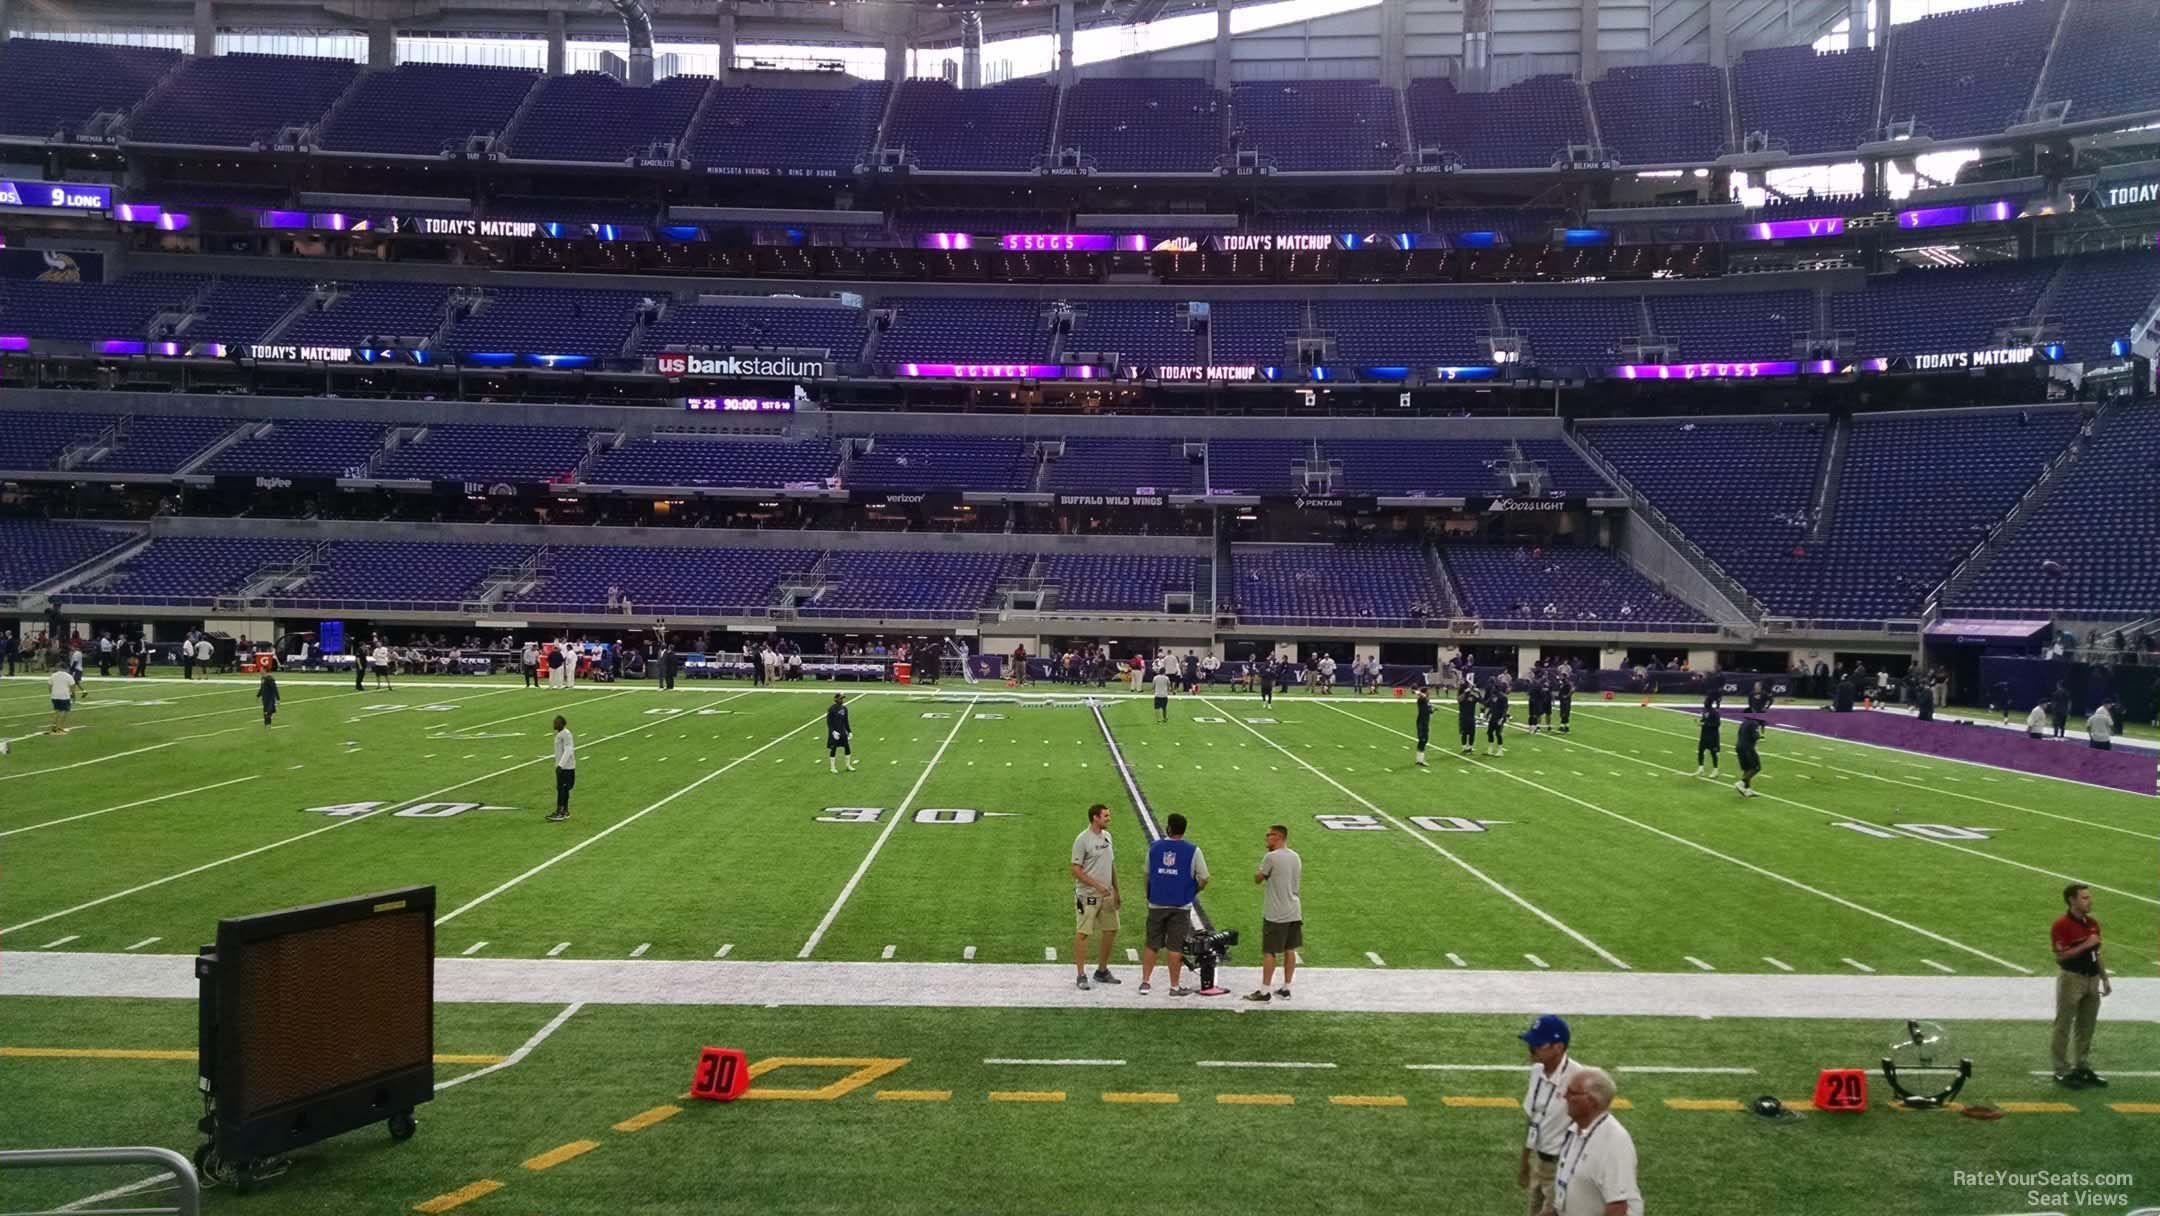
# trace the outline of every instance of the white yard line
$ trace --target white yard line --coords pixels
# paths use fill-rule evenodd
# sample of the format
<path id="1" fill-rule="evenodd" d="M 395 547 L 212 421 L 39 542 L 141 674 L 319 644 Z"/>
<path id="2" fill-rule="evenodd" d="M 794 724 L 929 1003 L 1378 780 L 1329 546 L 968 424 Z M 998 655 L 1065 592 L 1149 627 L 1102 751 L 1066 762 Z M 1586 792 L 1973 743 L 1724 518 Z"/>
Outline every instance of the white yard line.
<path id="1" fill-rule="evenodd" d="M 895 830 L 907 817 L 923 787 L 959 732 L 972 718 L 973 701 L 966 712 L 956 712 L 953 726 L 938 747 L 835 900 L 797 954 L 799 959 L 808 959 L 843 909 Z M 971 945 L 968 957 L 973 957 Z"/>
<path id="2" fill-rule="evenodd" d="M 1196 1067 L 1209 1068 L 1241 1068 L 1305 1070 L 1333 1070 L 1339 1066 L 1333 1062 L 1289 1061 L 1248 1061 L 1203 1060 L 1194 1062 Z"/>
<path id="3" fill-rule="evenodd" d="M 1366 951 L 1365 955 L 1374 967 L 1383 967 L 1387 966 L 1386 962 L 1377 952 L 1371 951 Z"/>
<path id="4" fill-rule="evenodd" d="M 38 948 L 44 950 L 54 949 L 79 939 L 79 935 L 71 934 L 43 944 Z"/>
<path id="5" fill-rule="evenodd" d="M 584 1002 L 573 1002 L 567 1006 L 523 1044 L 500 1062 L 436 1083 L 433 1088 L 437 1093 L 493 1073 L 516 1066 L 582 1008 Z"/>
<path id="6" fill-rule="evenodd" d="M 717 959 L 723 959 L 728 957 L 734 948 L 734 943 L 725 943 L 719 947 L 714 957 Z"/>
<path id="7" fill-rule="evenodd" d="M 1762 960 L 1781 972 L 1790 973 L 1794 971 L 1793 967 L 1773 957 L 1767 956 L 1763 956 Z"/>
<path id="8" fill-rule="evenodd" d="M 224 695 L 247 691 L 243 685 L 229 685 L 215 690 L 166 699 L 174 704 L 207 696 Z M 93 686 L 94 691 L 101 694 L 106 692 L 116 685 L 123 690 L 132 682 L 123 677 L 95 677 L 99 682 Z M 38 711 L 0 715 L 0 722 L 5 722 L 48 717 L 51 711 L 47 708 Z M 31 703 L 31 697 L 19 698 L 9 698 L 10 702 L 18 700 L 25 704 Z M 145 706 L 130 704 L 120 708 L 160 708 L 155 706 Z M 94 677 L 86 674 L 86 682 Z"/>
<path id="9" fill-rule="evenodd" d="M 144 948 L 161 940 L 161 937 L 150 937 L 129 946 L 125 948 L 131 952 Z"/>
<path id="10" fill-rule="evenodd" d="M 552 757 L 540 757 L 517 763 L 358 815 L 341 818 L 323 827 L 304 832 L 144 883 L 52 913 L 0 929 L 0 936 L 77 913 L 295 843 L 406 807 L 546 761 Z M 592 747 L 653 728 L 658 720 L 596 739 L 588 746 Z M 533 711 L 533 715 L 552 714 L 558 711 L 552 707 Z"/>
<path id="11" fill-rule="evenodd" d="M 1849 957 L 1842 957 L 1841 961 L 1856 970 L 1865 973 L 1874 973 L 1875 968 Z"/>
<path id="12" fill-rule="evenodd" d="M 260 714 L 260 706 L 253 703 L 219 710 L 120 724 L 122 729 L 129 731 L 235 713 Z M 280 710 L 303 705 L 339 701 L 343 698 L 337 694 L 301 698 L 290 698 L 280 702 Z M 491 689 L 480 692 L 470 692 L 463 696 L 437 696 L 428 699 L 442 703 L 456 703 L 496 695 L 510 689 Z M 83 708 L 96 707 L 96 696 L 108 691 L 107 681 L 93 686 L 94 694 L 83 704 Z M 19 737 L 12 742 L 48 737 L 40 732 Z M 119 682 L 116 676 L 112 682 Z M 94 722 L 85 725 L 98 725 Z"/>
<path id="13" fill-rule="evenodd" d="M 572 944 L 566 941 L 558 943 L 547 951 L 546 956 L 551 958 L 560 956 Z"/>
<path id="14" fill-rule="evenodd" d="M 1324 771 L 1314 766 L 1227 710 L 1202 697 L 1201 701 L 1222 713 L 1237 725 L 1317 776 L 1343 794 L 1399 829 L 1412 839 L 1426 846 L 1490 888 L 1619 969 L 1628 970 L 1628 964 L 1584 935 L 1570 927 L 1461 858 L 1370 801 L 1350 790 Z"/>
<path id="15" fill-rule="evenodd" d="M 2131 836 L 2146 840 L 2160 840 L 2160 835 L 2043 810 L 1956 790 L 1944 789 L 1911 779 L 1891 777 L 1858 769 L 1804 759 L 1788 753 L 1781 757 L 1794 763 L 1857 776 L 1907 788 Z M 1792 730 L 1791 734 L 1866 747 L 1900 756 L 1909 756 L 1913 753 L 1879 744 L 1833 736 L 1816 736 L 1809 732 Z M 1688 737 L 1682 732 L 1666 731 L 1639 721 L 1616 720 L 1620 725 L 1682 739 Z M 1925 758 L 2023 774 L 2022 770 L 2006 769 L 1976 761 L 1927 754 Z M 2112 788 L 2084 782 L 2069 781 L 2088 788 Z"/>
<path id="16" fill-rule="evenodd" d="M 1472 763 L 1535 789 L 1669 840 L 1762 876 L 1988 961 L 2020 974 L 2031 975 L 2031 969 L 1822 889 L 1569 794 L 1504 769 L 1473 759 Z M 1337 711 L 1375 728 L 1400 735 L 1404 732 L 1345 710 Z M 1556 735 L 1557 740 L 1583 747 L 1588 746 Z"/>
<path id="17" fill-rule="evenodd" d="M 187 736 L 165 742 L 132 749 L 71 763 L 44 768 L 0 775 L 0 782 L 19 780 L 59 772 L 69 771 L 168 748 L 187 742 L 233 733 L 243 728 L 233 727 L 222 730 Z"/>
<path id="18" fill-rule="evenodd" d="M 631 951 L 629 958 L 643 958 L 650 949 L 650 943 L 641 943 Z"/>
<path id="19" fill-rule="evenodd" d="M 1698 969 L 1706 972 L 1716 970 L 1716 968 L 1707 962 L 1694 956 L 1683 956 L 1686 961 Z"/>
<path id="20" fill-rule="evenodd" d="M 439 916 L 435 923 L 439 926 L 489 901 L 648 815 L 668 805 L 823 720 L 822 712 L 818 717 L 792 728 L 749 753 L 732 760 L 631 815 L 616 822 L 479 896 Z M 667 722 L 668 718 L 657 718 L 652 722 L 622 733 L 627 734 L 656 728 Z M 604 737 L 603 742 L 620 735 Z"/>
<path id="21" fill-rule="evenodd" d="M 476 954 L 485 948 L 490 942 L 482 940 L 470 944 L 465 950 L 461 952 L 463 956 L 471 956 Z"/>
<path id="22" fill-rule="evenodd" d="M 138 1181 L 94 1194 L 65 1205 L 55 1210 L 61 1213 L 85 1211 L 110 1200 L 149 1191 L 166 1183 L 176 1182 L 176 1176 L 170 1172 L 162 1172 Z"/>
<path id="23" fill-rule="evenodd" d="M 1923 958 L 1920 961 L 1925 965 L 1939 972 L 1947 974 L 1954 974 L 1955 972 L 1953 968 L 1931 959 Z"/>
<path id="24" fill-rule="evenodd" d="M 1123 1059 L 1063 1058 L 1048 1059 L 1029 1058 L 984 1058 L 982 1064 L 992 1066 L 1091 1067 L 1111 1067 L 1124 1066 L 1127 1062 Z"/>
<path id="25" fill-rule="evenodd" d="M 4 838 L 120 811 L 223 788 L 257 779 L 257 775 L 250 775 L 160 795 L 93 811 L 60 818 L 0 832 L 0 838 Z"/>

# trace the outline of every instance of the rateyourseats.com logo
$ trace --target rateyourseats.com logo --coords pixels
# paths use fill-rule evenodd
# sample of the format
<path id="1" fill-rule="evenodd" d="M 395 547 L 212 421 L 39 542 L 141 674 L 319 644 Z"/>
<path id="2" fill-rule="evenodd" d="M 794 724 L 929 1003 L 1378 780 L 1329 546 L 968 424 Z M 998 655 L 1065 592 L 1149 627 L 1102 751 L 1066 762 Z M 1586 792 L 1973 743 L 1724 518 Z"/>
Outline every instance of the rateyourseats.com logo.
<path id="1" fill-rule="evenodd" d="M 801 378 L 820 378 L 826 374 L 826 366 L 822 361 L 744 356 L 728 356 L 708 357 L 688 354 L 670 353 L 656 356 L 656 369 L 661 375 L 673 378 L 692 376 Z"/>
<path id="2" fill-rule="evenodd" d="M 1989 1171 L 1952 1170 L 1952 1187 L 2016 1190 L 2022 1203 L 2029 1205 L 2035 1216 L 2044 1213 L 2103 1212 L 2125 1216 L 2160 1216 L 2160 1207 L 2146 1206 L 2131 1207 L 2134 1193 L 2140 1189 L 2136 1175 L 2128 1172 L 2057 1171 L 2053 1170 Z"/>

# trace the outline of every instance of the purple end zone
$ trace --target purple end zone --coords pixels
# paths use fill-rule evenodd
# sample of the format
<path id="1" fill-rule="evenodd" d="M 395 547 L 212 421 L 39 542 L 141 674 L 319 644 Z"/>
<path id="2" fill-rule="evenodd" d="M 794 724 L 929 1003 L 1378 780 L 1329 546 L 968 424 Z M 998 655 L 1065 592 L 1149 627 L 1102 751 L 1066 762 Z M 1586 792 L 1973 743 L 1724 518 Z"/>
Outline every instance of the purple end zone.
<path id="1" fill-rule="evenodd" d="M 2156 794 L 2156 760 L 2148 750 L 2096 750 L 2081 740 L 2035 740 L 2010 730 L 1940 720 L 1925 722 L 1901 713 L 1858 711 L 1842 714 L 1815 708 L 1771 709 L 1768 716 L 1776 727 L 2112 788 L 2148 796 Z"/>

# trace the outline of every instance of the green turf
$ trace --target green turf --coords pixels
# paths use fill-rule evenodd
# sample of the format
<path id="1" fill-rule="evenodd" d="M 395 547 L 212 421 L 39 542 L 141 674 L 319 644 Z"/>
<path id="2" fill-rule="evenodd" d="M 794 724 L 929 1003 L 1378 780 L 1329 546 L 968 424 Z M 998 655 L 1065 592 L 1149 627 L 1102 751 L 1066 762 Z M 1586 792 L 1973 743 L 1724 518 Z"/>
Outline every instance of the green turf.
<path id="1" fill-rule="evenodd" d="M 215 1193 L 215 1210 L 393 1214 L 484 1178 L 507 1186 L 458 1210 L 469 1213 L 1130 1211 L 1165 1202 L 1200 1210 L 1512 1212 L 1519 1113 L 1445 1102 L 1448 1097 L 1520 1099 L 1520 1073 L 1408 1071 L 1410 1063 L 1512 1063 L 1520 1054 L 1515 1019 L 1221 1010 L 1192 1016 L 1136 1011 L 763 1010 L 586 1006 L 520 1065 L 450 1091 L 421 1110 L 421 1135 L 401 1147 L 370 1130 L 297 1153 L 292 1170 L 258 1197 Z M 2160 1099 L 2160 1082 L 2123 1082 L 2105 1095 L 2069 1095 L 2076 1113 L 2011 1113 L 1997 1123 L 1885 1109 L 1774 1124 L 1740 1112 L 1671 1109 L 1664 1100 L 1805 1099 L 1820 1066 L 1870 1064 L 1889 1028 L 1866 1023 L 1665 1019 L 1577 1019 L 1578 1055 L 1616 1066 L 1650 1207 L 1656 1211 L 1833 1213 L 2034 1211 L 2023 1187 L 1957 1186 L 1953 1169 L 2132 1172 L 2132 1200 L 2160 1198 L 2150 1147 L 2160 1116 L 2117 1113 L 2108 1103 Z M 38 1118 L 6 1123 L 0 1142 L 193 1143 L 192 1067 L 184 1062 L 5 1060 L 0 1103 Z M 742 1047 L 753 1061 L 775 1056 L 905 1059 L 905 1066 L 834 1100 L 683 1104 L 697 1047 L 711 1042 Z M 43 1044 L 188 1048 L 194 1015 L 186 1002 L 84 1002 L 0 1000 L 8 1037 Z M 2025 1074 L 2041 1028 L 1977 1024 L 1960 1029 L 1961 1049 L 1977 1063 L 1967 1098 L 1990 1103 L 2063 1099 Z M 523 1006 L 442 1006 L 437 1017 L 442 1051 L 506 1052 L 557 1011 Z M 10 1181 L 10 1204 L 68 1201 L 130 1177 L 103 1172 Z M 2160 1057 L 2160 1027 L 2108 1026 L 2109 1052 L 2149 1062 Z M 537 1173 L 519 1163 L 577 1139 L 599 1142 L 590 1154 Z M 1059 1068 L 989 1065 L 985 1059 L 1123 1058 L 1123 1067 Z M 769 1075 L 771 1085 L 813 1089 L 849 1070 L 799 1067 Z M 1688 1076 L 1626 1072 L 1626 1065 L 1752 1067 L 1754 1075 Z M 1196 1067 L 1200 1059 L 1336 1063 L 1336 1069 L 1269 1070 Z M 690 1108 L 641 1132 L 614 1132 L 614 1124 L 667 1103 Z M 1176 1093 L 1176 1105 L 1115 1105 L 1103 1093 Z M 1222 1093 L 1289 1095 L 1289 1106 L 1223 1106 Z M 993 1103 L 990 1092 L 1063 1092 L 1062 1103 Z M 1402 1107 L 1340 1107 L 1335 1096 L 1402 1097 Z M 881 1101 L 879 1090 L 949 1092 L 944 1101 Z"/>
<path id="2" fill-rule="evenodd" d="M 72 734 L 45 737 L 42 684 L 0 682 L 0 733 L 19 740 L 0 766 L 0 921 L 9 951 L 191 953 L 221 918 L 413 883 L 438 887 L 440 954 L 587 959 L 790 959 L 1018 963 L 1070 958 L 1069 846 L 1092 800 L 1110 804 L 1127 896 L 1140 891 L 1142 826 L 1090 708 L 1010 700 L 992 685 L 907 696 L 852 688 L 858 773 L 828 773 L 819 730 L 829 687 L 762 693 L 727 684 L 527 691 L 508 681 L 405 681 L 387 694 L 290 677 L 276 731 L 263 729 L 249 682 L 92 680 Z M 2160 806 L 2148 798 L 1778 731 L 1765 740 L 1761 799 L 1694 777 L 1694 722 L 1679 713 L 1586 703 L 1565 738 L 1512 732 L 1506 757 L 1455 754 L 1452 707 L 1439 711 L 1429 770 L 1410 763 L 1411 707 L 1394 697 L 1293 695 L 1263 709 L 1253 697 L 1178 698 L 1161 724 L 1144 699 L 1106 700 L 1103 715 L 1154 814 L 1184 813 L 1215 874 L 1203 901 L 1216 923 L 1256 932 L 1261 833 L 1281 821 L 1304 857 L 1308 966 L 1505 970 L 1722 972 L 2006 976 L 2050 970 L 2043 933 L 2068 878 L 2092 882 L 2118 973 L 2150 976 L 2160 920 L 2152 869 Z M 587 1007 L 525 1064 L 446 1093 L 412 1146 L 363 1136 L 303 1154 L 276 1200 L 221 1201 L 297 1213 L 395 1212 L 484 1177 L 510 1184 L 460 1212 L 1124 1211 L 1165 1196 L 1164 1164 L 1214 1163 L 1179 1192 L 1206 1209 L 1512 1211 L 1512 1116 L 1442 1098 L 1514 1093 L 1512 1076 L 1406 1072 L 1404 1062 L 1513 1061 L 1512 1019 L 1275 1011 L 1163 1022 L 1161 1012 Z M 1997 1124 L 1884 1111 L 1773 1127 L 1736 1114 L 1668 1109 L 1663 1098 L 1804 1097 L 1817 1067 L 1875 1060 L 1890 1027 L 1829 1022 L 1602 1018 L 1578 1030 L 1597 1063 L 1754 1066 L 1760 1078 L 1623 1075 L 1649 1190 L 1659 1210 L 1816 1212 L 2105 1210 L 1952 1182 L 1952 1169 L 2140 1170 L 2158 1116 L 2116 1113 L 2107 1102 L 2160 1103 L 2160 1081 L 2128 1077 L 2072 1114 L 2015 1114 Z M 185 1063 L 0 1058 L 0 1146 L 139 1141 L 189 1149 L 194 1112 Z M 679 1095 L 705 1041 L 771 1055 L 907 1057 L 910 1065 L 839 1100 L 696 1109 L 631 1135 L 610 1125 Z M 188 1047 L 194 1016 L 187 1002 L 0 999 L 0 1047 Z M 2046 1101 L 2044 1025 L 1954 1022 L 1988 1100 Z M 443 1005 L 441 1051 L 506 1054 L 560 1007 Z M 575 817 L 552 825 L 547 720 L 562 712 L 581 739 Z M 0 1209 L 69 1200 L 120 1180 L 101 1173 L 0 1181 Z M 2105 1023 L 2107 1069 L 2160 1069 L 2160 1030 Z M 1113 1078 L 985 1067 L 985 1056 L 1127 1058 Z M 1333 1060 L 1336 1070 L 1256 1073 L 1193 1068 L 1204 1058 Z M 602 1147 L 545 1172 L 518 1163 L 580 1137 Z M 1064 1089 L 1063 1104 L 990 1103 L 990 1090 Z M 1290 1107 L 1218 1106 L 1217 1093 L 1290 1093 Z M 1177 1092 L 1176 1106 L 1106 1104 L 1103 1091 Z M 1335 1094 L 1402 1094 L 1406 1108 L 1335 1106 Z M 877 1089 L 952 1091 L 946 1102 L 878 1101 Z"/>

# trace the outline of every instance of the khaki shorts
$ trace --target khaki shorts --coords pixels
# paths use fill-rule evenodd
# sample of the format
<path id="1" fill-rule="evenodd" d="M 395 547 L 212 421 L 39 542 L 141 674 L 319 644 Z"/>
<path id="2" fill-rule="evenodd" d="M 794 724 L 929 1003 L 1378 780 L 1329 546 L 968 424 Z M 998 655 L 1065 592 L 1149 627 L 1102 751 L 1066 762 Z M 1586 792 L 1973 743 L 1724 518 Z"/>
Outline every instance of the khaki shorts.
<path id="1" fill-rule="evenodd" d="M 1169 949 L 1181 953 L 1190 931 L 1189 911 L 1184 907 L 1168 908 L 1149 906 L 1147 916 L 1144 947 L 1151 950 Z"/>
<path id="2" fill-rule="evenodd" d="M 1115 896 L 1100 896 L 1092 894 L 1082 896 L 1076 894 L 1076 934 L 1091 937 L 1101 933 L 1113 933 L 1119 929 L 1118 903 Z"/>
<path id="3" fill-rule="evenodd" d="M 1302 921 L 1276 922 L 1264 920 L 1262 928 L 1262 953 L 1271 955 L 1282 954 L 1302 947 Z"/>
<path id="4" fill-rule="evenodd" d="M 1533 1152 L 1530 1159 L 1530 1183 L 1527 1189 L 1527 1210 L 1530 1216 L 1539 1216 L 1557 1200 L 1556 1181 L 1557 1161 L 1545 1161 Z"/>

